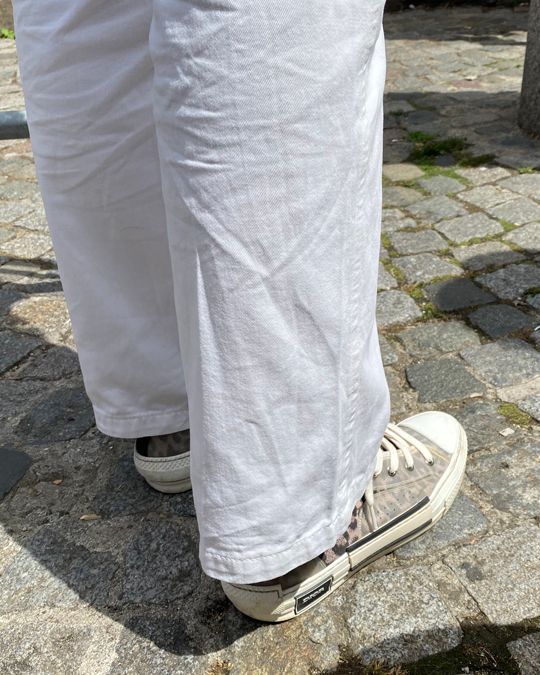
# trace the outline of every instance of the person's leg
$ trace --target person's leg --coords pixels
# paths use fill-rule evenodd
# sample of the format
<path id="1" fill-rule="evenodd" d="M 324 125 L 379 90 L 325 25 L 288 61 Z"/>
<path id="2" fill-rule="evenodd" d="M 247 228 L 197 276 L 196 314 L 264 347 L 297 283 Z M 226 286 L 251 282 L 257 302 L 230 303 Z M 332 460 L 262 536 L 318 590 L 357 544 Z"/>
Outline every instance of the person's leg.
<path id="1" fill-rule="evenodd" d="M 188 408 L 182 367 L 173 294 L 172 277 L 151 98 L 153 69 L 147 46 L 152 9 L 148 0 L 14 0 L 17 46 L 36 167 L 71 319 L 86 388 L 95 409 L 97 427 L 107 434 L 125 438 L 175 432 L 188 427 Z"/>
<path id="2" fill-rule="evenodd" d="M 276 577 L 331 547 L 349 523 L 352 507 L 372 477 L 376 455 L 388 418 L 388 393 L 377 340 L 375 310 L 380 228 L 381 102 L 385 71 L 381 24 L 384 0 L 297 0 L 155 0 L 150 46 L 155 68 L 155 112 L 176 291 L 180 335 L 191 414 L 191 472 L 201 540 L 199 558 L 209 576 L 242 584 Z"/>

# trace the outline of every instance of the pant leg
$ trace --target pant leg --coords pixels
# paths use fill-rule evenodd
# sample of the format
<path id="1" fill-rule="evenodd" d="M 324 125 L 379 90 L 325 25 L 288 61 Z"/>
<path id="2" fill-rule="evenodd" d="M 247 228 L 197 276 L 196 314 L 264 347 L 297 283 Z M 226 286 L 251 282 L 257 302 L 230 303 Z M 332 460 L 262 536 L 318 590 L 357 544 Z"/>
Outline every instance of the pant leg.
<path id="1" fill-rule="evenodd" d="M 155 112 L 176 293 L 177 315 L 186 318 L 179 326 L 191 415 L 192 484 L 200 532 L 200 559 L 206 574 L 232 582 L 252 582 L 273 578 L 323 552 L 347 528 L 354 501 L 361 495 L 373 471 L 376 452 L 388 419 L 388 393 L 378 345 L 375 318 L 376 286 L 380 235 L 382 99 L 385 63 L 381 23 L 384 0 L 294 0 L 155 0 L 150 46 L 155 69 Z"/>
<path id="2" fill-rule="evenodd" d="M 174 304 L 172 277 L 151 98 L 153 69 L 147 44 L 153 6 L 150 0 L 14 0 L 17 46 L 37 173 L 53 240 L 87 392 L 93 404 L 98 428 L 112 436 L 131 437 L 171 432 L 188 427 L 188 410 Z"/>

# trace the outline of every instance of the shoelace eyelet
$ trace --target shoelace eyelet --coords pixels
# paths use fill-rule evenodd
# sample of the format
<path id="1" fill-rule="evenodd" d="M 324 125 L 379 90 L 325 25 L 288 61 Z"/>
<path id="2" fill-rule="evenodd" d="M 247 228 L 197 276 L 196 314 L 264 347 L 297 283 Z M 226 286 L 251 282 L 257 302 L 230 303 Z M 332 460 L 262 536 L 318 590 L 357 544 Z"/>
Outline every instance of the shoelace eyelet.
<path id="1" fill-rule="evenodd" d="M 390 477 L 394 477 L 397 473 L 397 471 L 392 471 L 389 469 L 387 470 L 388 474 Z"/>
<path id="2" fill-rule="evenodd" d="M 413 471 L 415 467 L 413 466 L 415 465 L 411 465 L 406 467 L 408 471 Z"/>
<path id="3" fill-rule="evenodd" d="M 435 462 L 434 463 L 434 459 L 430 459 L 432 460 L 426 460 L 426 462 L 429 466 L 433 466 Z"/>

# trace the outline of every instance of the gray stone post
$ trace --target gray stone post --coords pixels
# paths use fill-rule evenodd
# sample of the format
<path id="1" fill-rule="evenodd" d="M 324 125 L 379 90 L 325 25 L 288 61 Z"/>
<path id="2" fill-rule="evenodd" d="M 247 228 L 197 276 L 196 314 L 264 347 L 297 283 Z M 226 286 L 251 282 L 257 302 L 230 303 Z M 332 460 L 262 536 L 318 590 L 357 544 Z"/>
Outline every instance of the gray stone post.
<path id="1" fill-rule="evenodd" d="M 529 12 L 529 20 L 527 46 L 520 104 L 518 118 L 519 126 L 527 133 L 536 137 L 540 137 L 540 0 L 531 0 Z"/>

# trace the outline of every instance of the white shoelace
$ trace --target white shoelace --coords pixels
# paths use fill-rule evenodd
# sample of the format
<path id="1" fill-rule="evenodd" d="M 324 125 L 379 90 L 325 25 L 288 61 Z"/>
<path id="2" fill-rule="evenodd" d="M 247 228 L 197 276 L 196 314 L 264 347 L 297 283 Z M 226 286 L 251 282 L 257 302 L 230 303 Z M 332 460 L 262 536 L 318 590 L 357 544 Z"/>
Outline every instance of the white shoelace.
<path id="1" fill-rule="evenodd" d="M 414 459 L 411 450 L 417 450 L 428 464 L 432 465 L 434 461 L 432 453 L 422 442 L 411 435 L 395 424 L 390 423 L 385 432 L 377 455 L 375 471 L 373 477 L 380 475 L 384 467 L 385 459 L 389 459 L 387 470 L 390 476 L 395 476 L 399 468 L 400 458 L 400 452 L 403 457 L 406 469 L 414 470 Z M 373 478 L 371 479 L 364 494 L 364 504 L 369 525 L 372 531 L 378 528 L 377 521 L 374 510 Z"/>

